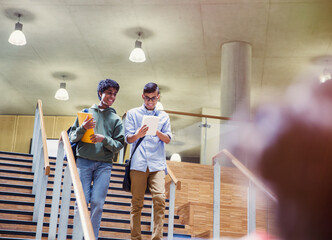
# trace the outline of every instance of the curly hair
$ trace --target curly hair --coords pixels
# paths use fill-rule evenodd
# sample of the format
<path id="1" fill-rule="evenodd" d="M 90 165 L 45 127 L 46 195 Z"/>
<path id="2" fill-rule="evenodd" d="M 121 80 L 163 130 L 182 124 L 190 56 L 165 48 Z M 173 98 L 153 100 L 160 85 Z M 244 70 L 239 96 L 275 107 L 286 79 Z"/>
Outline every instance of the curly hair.
<path id="1" fill-rule="evenodd" d="M 97 90 L 97 94 L 100 101 L 101 99 L 101 95 L 100 97 L 99 93 L 103 93 L 106 90 L 111 87 L 117 90 L 118 92 L 120 88 L 120 87 L 118 83 L 114 80 L 110 79 L 104 79 L 106 80 L 101 80 L 98 85 Z"/>

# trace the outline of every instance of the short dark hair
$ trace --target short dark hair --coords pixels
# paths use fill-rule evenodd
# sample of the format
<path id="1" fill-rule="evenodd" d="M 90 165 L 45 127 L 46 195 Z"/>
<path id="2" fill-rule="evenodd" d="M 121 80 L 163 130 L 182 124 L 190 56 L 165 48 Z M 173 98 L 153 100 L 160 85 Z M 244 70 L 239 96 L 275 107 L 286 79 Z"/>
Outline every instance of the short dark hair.
<path id="1" fill-rule="evenodd" d="M 100 97 L 99 92 L 103 93 L 106 90 L 111 87 L 117 90 L 118 92 L 120 87 L 119 85 L 115 80 L 109 79 L 104 79 L 106 80 L 101 80 L 98 85 L 97 90 L 97 94 L 100 101 L 101 99 L 101 95 Z"/>
<path id="2" fill-rule="evenodd" d="M 145 85 L 143 90 L 143 94 L 146 93 L 152 93 L 156 91 L 158 91 L 158 95 L 159 93 L 159 88 L 157 84 L 152 82 L 150 82 Z"/>

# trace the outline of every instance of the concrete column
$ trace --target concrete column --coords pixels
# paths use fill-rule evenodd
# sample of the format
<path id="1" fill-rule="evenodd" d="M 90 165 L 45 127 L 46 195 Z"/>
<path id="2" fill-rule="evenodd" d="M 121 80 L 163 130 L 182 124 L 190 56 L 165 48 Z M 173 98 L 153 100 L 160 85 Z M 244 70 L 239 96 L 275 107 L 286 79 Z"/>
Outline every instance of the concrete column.
<path id="1" fill-rule="evenodd" d="M 227 42 L 222 45 L 221 54 L 221 115 L 225 117 L 231 117 L 233 113 L 241 107 L 241 111 L 243 111 L 244 116 L 240 116 L 249 119 L 250 111 L 250 91 L 251 69 L 251 60 L 252 50 L 251 45 L 245 42 Z"/>
<path id="2" fill-rule="evenodd" d="M 227 42 L 222 45 L 221 52 L 221 107 L 220 111 L 222 117 L 233 117 L 237 119 L 250 120 L 250 92 L 251 70 L 251 59 L 252 51 L 251 45 L 245 42 Z M 229 140 L 236 132 L 239 122 L 225 121 L 221 121 L 220 132 L 220 150 L 225 149 L 223 148 L 229 149 Z M 222 165 L 229 165 L 229 161 L 222 159 Z M 235 117 L 234 115 L 235 111 L 239 111 Z"/>
<path id="3" fill-rule="evenodd" d="M 222 45 L 221 54 L 221 115 L 225 117 L 232 117 L 236 119 L 246 120 L 250 120 L 250 92 L 251 70 L 251 66 L 252 50 L 251 45 L 245 42 L 227 42 Z M 239 122 L 226 121 L 222 121 L 220 128 L 220 151 L 224 148 L 229 149 L 230 139 L 236 139 L 238 126 Z M 249 184 L 247 201 L 248 209 L 248 232 L 251 232 L 255 230 L 256 215 L 255 202 L 255 188 L 251 183 Z M 228 159 L 224 157 L 222 160 L 222 166 L 233 166 Z M 236 156 L 244 165 L 248 165 L 244 156 Z"/>

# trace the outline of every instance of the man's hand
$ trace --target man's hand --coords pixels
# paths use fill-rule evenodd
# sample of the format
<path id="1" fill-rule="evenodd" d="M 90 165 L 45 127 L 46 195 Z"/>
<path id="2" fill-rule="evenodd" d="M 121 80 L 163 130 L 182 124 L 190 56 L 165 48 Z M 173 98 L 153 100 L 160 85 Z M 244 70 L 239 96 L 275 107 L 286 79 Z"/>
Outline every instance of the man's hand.
<path id="1" fill-rule="evenodd" d="M 145 136 L 149 128 L 148 129 L 147 125 L 143 125 L 142 127 L 137 130 L 135 136 L 136 134 L 137 138 L 141 138 Z"/>
<path id="2" fill-rule="evenodd" d="M 167 144 L 169 143 L 171 139 L 170 138 L 168 135 L 163 133 L 159 130 L 156 131 L 156 136 L 158 136 L 160 140 Z"/>
<path id="3" fill-rule="evenodd" d="M 96 121 L 95 123 L 94 118 L 88 119 L 88 115 L 85 120 L 84 120 L 82 124 L 83 128 L 87 130 L 88 129 L 96 128 L 95 127 L 96 125 Z"/>
<path id="4" fill-rule="evenodd" d="M 99 134 L 92 134 L 94 135 L 90 135 L 90 140 L 94 143 L 98 142 L 102 142 L 105 137 L 103 135 Z"/>
<path id="5" fill-rule="evenodd" d="M 148 129 L 147 125 L 143 125 L 141 128 L 137 129 L 136 133 L 131 135 L 128 135 L 127 138 L 128 143 L 132 143 L 136 141 L 136 140 L 145 136 L 148 130 Z"/>

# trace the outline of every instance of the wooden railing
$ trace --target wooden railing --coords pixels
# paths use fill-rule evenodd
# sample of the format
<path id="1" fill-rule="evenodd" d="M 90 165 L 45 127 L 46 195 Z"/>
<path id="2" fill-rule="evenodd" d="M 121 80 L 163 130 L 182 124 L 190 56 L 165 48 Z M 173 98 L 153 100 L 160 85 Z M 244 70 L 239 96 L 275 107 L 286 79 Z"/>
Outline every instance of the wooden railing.
<path id="1" fill-rule="evenodd" d="M 47 189 L 48 177 L 50 173 L 50 167 L 46 139 L 46 133 L 44 123 L 43 115 L 42 104 L 41 100 L 38 100 L 35 113 L 35 117 L 33 133 L 32 144 L 32 149 L 33 159 L 32 170 L 34 173 L 32 192 L 35 194 L 35 198 L 33 216 L 33 221 L 37 222 L 36 238 L 41 239 L 42 230 L 43 224 L 43 220 L 45 208 L 46 194 Z"/>
<path id="2" fill-rule="evenodd" d="M 73 185 L 78 213 L 74 214 L 74 224 L 73 228 L 72 239 L 82 239 L 83 235 L 85 240 L 94 240 L 95 238 L 85 199 L 81 182 L 78 173 L 70 142 L 66 131 L 62 131 L 59 141 L 56 163 L 53 192 L 51 213 L 49 231 L 49 239 L 55 239 L 56 235 L 59 207 L 60 209 L 60 215 L 58 231 L 58 239 L 67 239 L 67 234 L 69 213 L 71 196 L 71 189 Z M 67 167 L 66 165 L 64 176 L 62 182 L 62 172 L 64 165 L 64 156 L 67 155 Z M 61 196 L 61 209 L 59 204 L 60 200 Z M 63 188 L 61 192 L 61 185 L 63 185 Z"/>
<path id="3" fill-rule="evenodd" d="M 249 181 L 248 190 L 248 214 L 247 212 L 248 220 L 248 234 L 254 231 L 256 227 L 256 211 L 255 204 L 256 206 L 255 195 L 255 189 L 253 184 L 260 189 L 272 200 L 277 203 L 277 199 L 273 192 L 266 187 L 263 183 L 234 156 L 227 150 L 223 149 L 220 153 L 213 157 L 214 171 L 214 187 L 213 216 L 213 239 L 220 239 L 220 171 L 221 161 L 223 156 L 226 156 L 239 171 L 247 177 Z"/>

